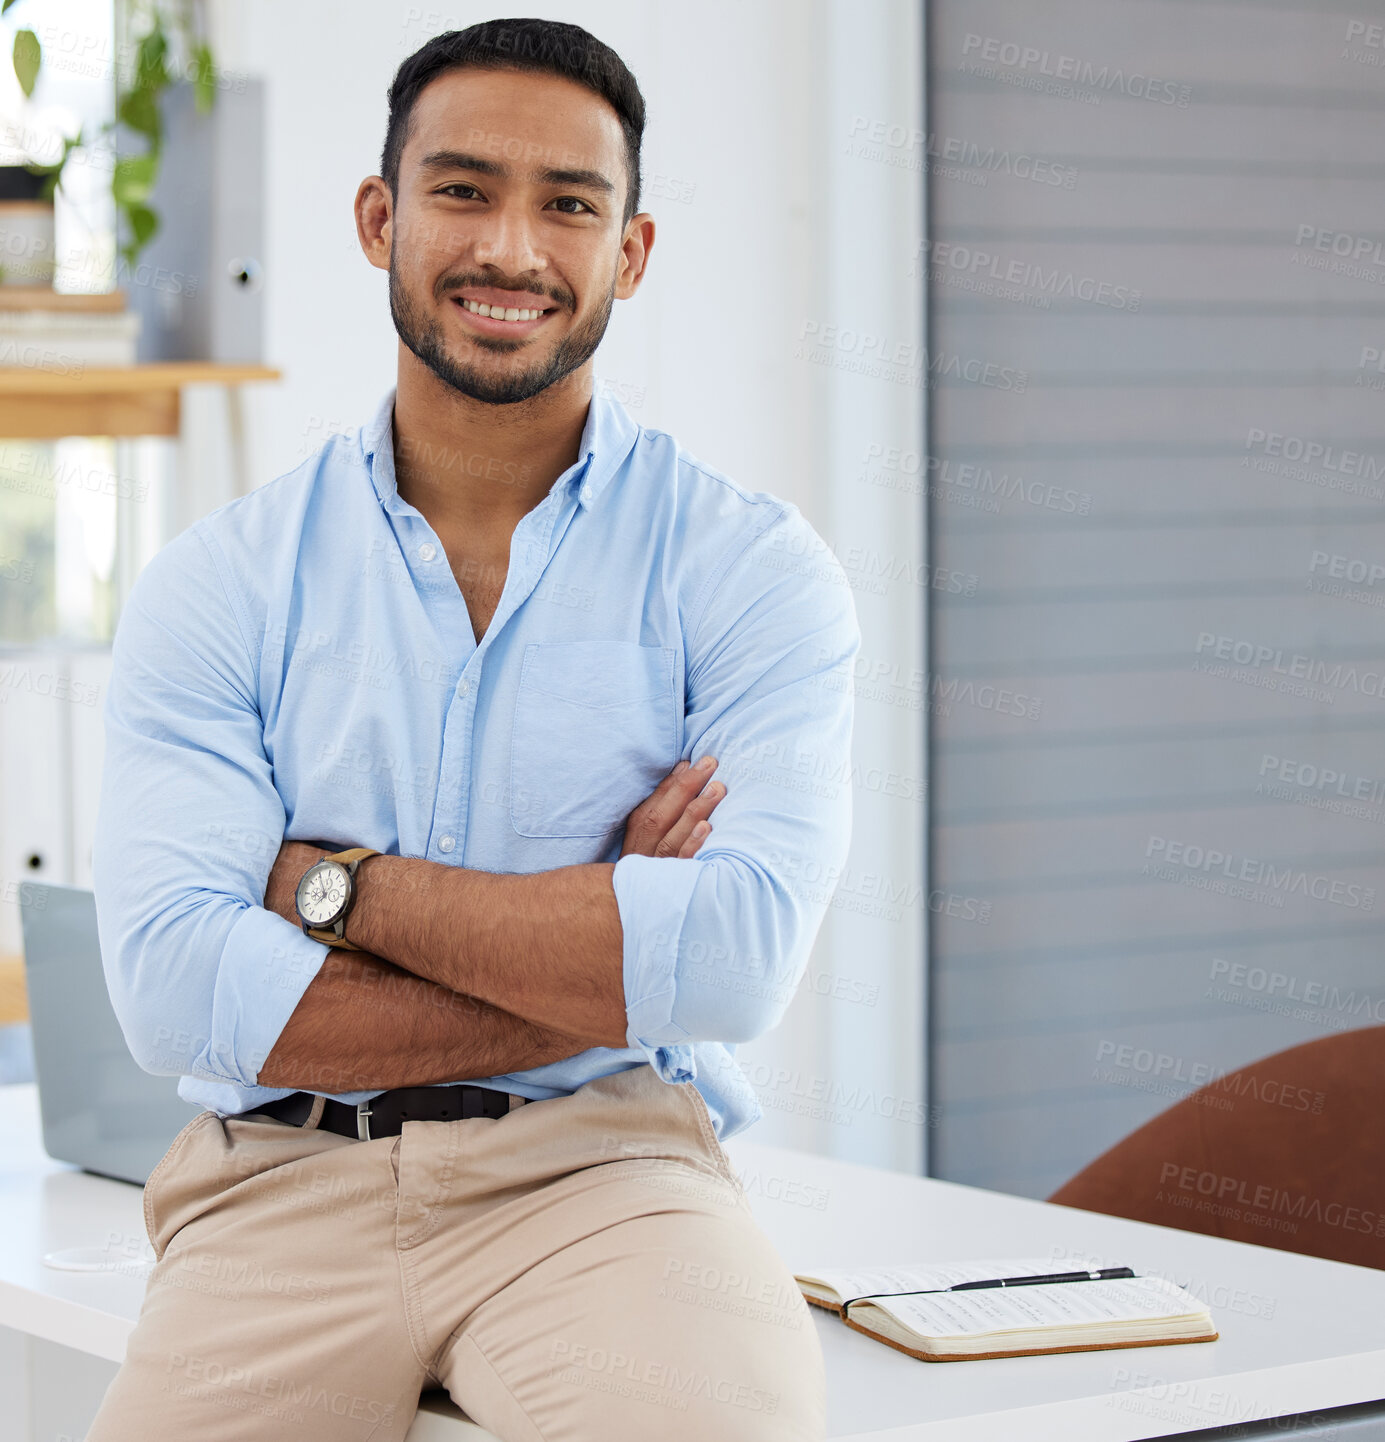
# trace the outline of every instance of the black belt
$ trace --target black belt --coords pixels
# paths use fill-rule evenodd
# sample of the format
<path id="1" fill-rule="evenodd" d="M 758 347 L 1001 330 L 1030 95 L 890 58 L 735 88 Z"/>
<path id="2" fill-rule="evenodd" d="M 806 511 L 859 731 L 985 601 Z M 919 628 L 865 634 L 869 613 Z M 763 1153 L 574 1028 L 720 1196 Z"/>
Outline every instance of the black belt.
<path id="1" fill-rule="evenodd" d="M 528 1099 L 495 1089 L 468 1084 L 445 1086 L 396 1087 L 355 1105 L 326 1098 L 318 1128 L 364 1141 L 379 1137 L 399 1135 L 406 1120 L 446 1121 L 479 1117 L 499 1118 Z M 316 1097 L 311 1092 L 299 1091 L 249 1111 L 245 1116 L 264 1115 L 298 1126 L 307 1120 Z"/>

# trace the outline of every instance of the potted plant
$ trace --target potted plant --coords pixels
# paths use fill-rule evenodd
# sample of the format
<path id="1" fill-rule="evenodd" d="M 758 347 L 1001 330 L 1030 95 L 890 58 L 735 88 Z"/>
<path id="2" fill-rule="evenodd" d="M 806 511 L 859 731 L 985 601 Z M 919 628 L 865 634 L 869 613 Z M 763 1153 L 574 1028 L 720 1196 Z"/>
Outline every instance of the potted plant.
<path id="1" fill-rule="evenodd" d="M 54 206 L 44 178 L 26 165 L 0 166 L 0 285 L 51 285 L 55 266 Z"/>
<path id="2" fill-rule="evenodd" d="M 63 140 L 62 156 L 53 165 L 32 164 L 22 167 L 41 181 L 40 199 L 51 203 L 73 150 L 110 136 L 119 124 L 145 140 L 144 154 L 118 156 L 113 167 L 111 187 L 117 210 L 119 256 L 128 270 L 158 229 L 160 220 L 148 202 L 158 172 L 164 132 L 160 108 L 161 95 L 171 86 L 185 80 L 192 84 L 199 113 L 210 112 L 216 94 L 215 65 L 207 39 L 202 7 L 193 0 L 116 0 L 117 62 L 115 69 L 116 121 L 104 123 L 90 142 L 81 133 Z M 13 68 L 25 97 L 32 95 L 42 67 L 42 47 L 38 35 L 28 27 L 15 31 L 12 52 Z M 0 0 L 0 17 L 6 16 L 16 4 L 36 3 L 32 0 Z"/>

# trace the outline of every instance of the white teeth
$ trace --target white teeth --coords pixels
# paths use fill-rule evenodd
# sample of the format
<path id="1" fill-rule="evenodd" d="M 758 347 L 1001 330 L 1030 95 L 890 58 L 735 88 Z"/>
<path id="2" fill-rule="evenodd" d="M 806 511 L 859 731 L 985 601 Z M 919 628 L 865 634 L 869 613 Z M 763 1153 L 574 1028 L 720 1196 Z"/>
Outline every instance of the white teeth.
<path id="1" fill-rule="evenodd" d="M 537 319 L 544 313 L 538 309 L 523 309 L 512 307 L 505 308 L 498 306 L 493 307 L 487 304 L 464 299 L 462 303 L 468 311 L 483 317 L 502 319 L 506 321 L 529 321 Z"/>

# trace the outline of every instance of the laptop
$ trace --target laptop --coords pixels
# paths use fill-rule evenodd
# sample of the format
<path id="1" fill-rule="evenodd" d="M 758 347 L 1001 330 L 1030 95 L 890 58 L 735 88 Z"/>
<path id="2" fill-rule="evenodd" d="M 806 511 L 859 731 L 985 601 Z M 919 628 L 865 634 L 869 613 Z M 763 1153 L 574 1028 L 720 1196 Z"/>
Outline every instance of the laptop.
<path id="1" fill-rule="evenodd" d="M 42 1119 L 43 1146 L 50 1157 L 101 1175 L 143 1185 L 178 1133 L 202 1109 L 178 1097 L 179 1076 L 154 1076 L 142 1070 L 132 1057 L 110 1001 L 101 958 L 93 892 L 63 885 L 27 883 L 32 899 L 20 909 L 35 1071 Z"/>

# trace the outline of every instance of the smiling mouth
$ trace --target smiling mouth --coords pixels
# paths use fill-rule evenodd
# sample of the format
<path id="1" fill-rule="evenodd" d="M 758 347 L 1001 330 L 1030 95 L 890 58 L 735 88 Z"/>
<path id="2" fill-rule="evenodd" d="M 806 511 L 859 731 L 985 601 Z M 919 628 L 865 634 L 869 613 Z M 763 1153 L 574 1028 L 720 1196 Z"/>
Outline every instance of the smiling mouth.
<path id="1" fill-rule="evenodd" d="M 549 313 L 548 309 L 513 307 L 504 307 L 462 298 L 456 302 L 467 312 L 478 317 L 495 321 L 513 323 L 524 323 L 536 321 Z"/>

